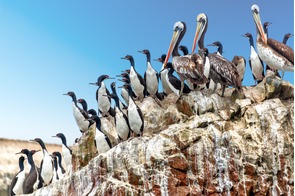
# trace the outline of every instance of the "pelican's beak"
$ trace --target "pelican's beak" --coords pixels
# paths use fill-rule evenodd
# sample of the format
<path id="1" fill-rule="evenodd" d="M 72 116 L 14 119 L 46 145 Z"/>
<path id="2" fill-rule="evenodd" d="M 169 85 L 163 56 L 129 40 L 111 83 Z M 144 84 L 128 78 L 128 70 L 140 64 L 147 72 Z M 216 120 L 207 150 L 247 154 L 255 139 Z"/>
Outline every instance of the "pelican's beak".
<path id="1" fill-rule="evenodd" d="M 254 21 L 256 25 L 258 32 L 260 35 L 264 43 L 267 43 L 267 37 L 265 33 L 264 32 L 260 17 L 259 8 L 255 3 L 251 8 Z"/>
<path id="2" fill-rule="evenodd" d="M 181 31 L 179 30 L 174 30 L 173 33 L 172 39 L 170 43 L 170 44 L 165 60 L 163 64 L 163 67 L 166 68 L 167 63 L 170 57 L 171 53 L 175 46 L 177 41 L 179 38 Z"/>
<path id="3" fill-rule="evenodd" d="M 193 54 L 196 48 L 197 40 L 198 42 L 199 38 L 200 33 L 204 26 L 204 23 L 199 21 L 197 21 L 197 25 L 195 34 L 192 48 L 192 54 Z"/>

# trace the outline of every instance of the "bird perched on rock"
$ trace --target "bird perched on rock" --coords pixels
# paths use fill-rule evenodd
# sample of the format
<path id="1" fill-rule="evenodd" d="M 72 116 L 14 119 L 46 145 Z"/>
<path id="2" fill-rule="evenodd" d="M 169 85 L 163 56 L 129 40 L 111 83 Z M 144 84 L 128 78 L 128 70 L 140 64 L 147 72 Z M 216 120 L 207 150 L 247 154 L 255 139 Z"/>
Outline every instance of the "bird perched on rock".
<path id="1" fill-rule="evenodd" d="M 109 79 L 114 79 L 112 78 L 111 78 L 107 75 L 102 75 L 100 76 L 99 76 L 96 83 L 90 83 L 90 84 L 98 86 L 98 88 L 96 92 L 96 98 L 98 105 L 98 110 L 103 117 L 108 116 L 108 114 L 111 114 L 113 117 L 113 112 L 111 106 L 111 99 L 105 95 L 109 95 L 110 94 L 104 82 L 104 80 Z"/>
<path id="2" fill-rule="evenodd" d="M 143 115 L 140 109 L 135 103 L 132 97 L 131 90 L 131 86 L 127 84 L 122 85 L 128 90 L 129 96 L 129 103 L 127 111 L 127 115 L 130 128 L 134 137 L 134 134 L 142 136 L 141 135 L 143 134 L 144 124 L 144 120 Z"/>
<path id="3" fill-rule="evenodd" d="M 25 178 L 22 189 L 23 189 L 23 194 L 28 194 L 32 193 L 36 190 L 42 187 L 42 180 L 40 176 L 40 170 L 35 164 L 33 157 L 34 154 L 40 150 L 33 150 L 29 151 L 28 149 L 22 149 L 21 152 L 15 154 L 24 154 L 27 156 L 28 162 L 30 166 L 30 169 L 28 174 Z"/>
<path id="4" fill-rule="evenodd" d="M 263 80 L 264 76 L 264 66 L 262 61 L 258 55 L 255 49 L 254 44 L 253 37 L 251 33 L 247 33 L 242 36 L 249 38 L 250 48 L 250 53 L 249 62 L 250 68 L 252 72 L 253 78 L 255 82 L 259 83 Z"/>
<path id="5" fill-rule="evenodd" d="M 35 138 L 34 140 L 30 140 L 37 142 L 41 146 L 43 154 L 43 158 L 41 162 L 40 169 L 40 175 L 42 178 L 43 183 L 42 186 L 46 186 L 50 184 L 52 180 L 54 172 L 54 168 L 53 161 L 51 156 L 48 152 L 44 143 L 41 138 Z"/>
<path id="6" fill-rule="evenodd" d="M 21 156 L 19 158 L 19 171 L 15 176 L 12 181 L 9 188 L 9 195 L 19 195 L 23 194 L 23 184 L 25 179 L 25 175 L 24 164 L 25 157 Z"/>
<path id="7" fill-rule="evenodd" d="M 119 106 L 120 110 L 126 109 L 128 107 L 123 103 L 122 103 L 117 94 L 116 87 L 116 82 L 112 82 L 110 86 L 112 91 L 112 94 L 115 94 L 117 97 L 119 102 Z"/>
<path id="8" fill-rule="evenodd" d="M 89 118 L 91 119 L 88 119 L 90 123 L 90 126 L 94 124 L 95 124 L 96 128 L 95 137 L 95 145 L 97 149 L 99 155 L 100 154 L 106 152 L 112 148 L 111 142 L 110 141 L 107 135 L 102 132 L 101 127 L 101 121 L 99 117 L 95 115 L 94 115 Z"/>
<path id="9" fill-rule="evenodd" d="M 54 164 L 56 176 L 56 180 L 58 180 L 62 179 L 64 174 L 65 174 L 65 170 L 62 165 L 62 157 L 60 153 L 56 151 L 52 153 L 52 157 L 53 157 L 55 161 L 56 159 L 56 163 Z"/>
<path id="10" fill-rule="evenodd" d="M 67 170 L 67 172 L 70 172 L 72 169 L 72 151 L 67 145 L 66 137 L 65 137 L 63 133 L 59 133 L 54 136 L 51 137 L 57 137 L 61 139 L 62 143 L 62 153 L 63 159 L 65 163 Z"/>
<path id="11" fill-rule="evenodd" d="M 274 70 L 282 70 L 282 78 L 283 80 L 284 72 L 286 71 L 290 71 L 294 72 L 294 53 L 293 49 L 286 45 L 273 39 L 267 37 L 262 27 L 261 21 L 260 18 L 260 9 L 258 5 L 254 4 L 251 7 L 251 9 L 253 17 L 257 31 L 257 38 L 256 45 L 258 53 L 260 58 Z"/>
<path id="12" fill-rule="evenodd" d="M 88 131 L 89 123 L 90 122 L 84 120 L 89 118 L 87 112 L 86 112 L 77 105 L 77 101 L 75 93 L 71 91 L 70 91 L 67 93 L 62 95 L 67 95 L 71 97 L 72 99 L 72 104 L 73 114 L 76 122 L 81 132 L 84 133 L 87 131 Z"/>
<path id="13" fill-rule="evenodd" d="M 242 82 L 244 78 L 244 75 L 246 67 L 246 61 L 244 57 L 240 56 L 234 56 L 232 61 L 236 67 L 239 75 L 239 78 L 241 81 Z"/>
<path id="14" fill-rule="evenodd" d="M 146 55 L 147 62 L 146 63 L 146 70 L 144 74 L 144 78 L 146 86 L 146 91 L 148 95 L 154 98 L 155 98 L 158 92 L 158 89 L 159 79 L 157 71 L 152 67 L 151 62 L 151 58 L 150 51 L 146 49 L 143 50 L 138 52 Z"/>
<path id="15" fill-rule="evenodd" d="M 140 74 L 139 75 L 135 69 L 135 66 L 134 59 L 131 55 L 127 55 L 121 59 L 125 59 L 130 61 L 130 73 L 129 75 L 130 79 L 130 83 L 135 94 L 138 100 L 141 101 L 143 100 L 146 94 L 146 85 L 144 80 Z"/>

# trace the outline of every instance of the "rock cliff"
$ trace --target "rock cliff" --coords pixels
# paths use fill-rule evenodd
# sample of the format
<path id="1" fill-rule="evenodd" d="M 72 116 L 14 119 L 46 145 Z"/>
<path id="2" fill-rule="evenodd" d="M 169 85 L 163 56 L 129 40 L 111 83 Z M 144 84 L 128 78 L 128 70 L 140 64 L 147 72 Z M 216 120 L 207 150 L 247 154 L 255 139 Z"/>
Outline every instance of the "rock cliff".
<path id="1" fill-rule="evenodd" d="M 74 156 L 73 163 L 73 173 L 60 181 L 38 190 L 32 195 L 181 195 L 294 195 L 294 88 L 292 84 L 273 77 L 266 77 L 263 82 L 254 87 L 245 87 L 239 92 L 231 88 L 226 89 L 224 97 L 204 91 L 197 91 L 181 97 L 178 101 L 176 96 L 170 95 L 162 102 L 156 101 L 151 98 L 145 98 L 143 102 L 138 104 L 143 112 L 145 121 L 145 127 L 143 137 L 133 138 L 118 144 L 112 119 L 102 119 L 102 128 L 110 137 L 114 147 L 106 153 L 97 155 L 92 143 L 93 129 L 73 147 Z"/>

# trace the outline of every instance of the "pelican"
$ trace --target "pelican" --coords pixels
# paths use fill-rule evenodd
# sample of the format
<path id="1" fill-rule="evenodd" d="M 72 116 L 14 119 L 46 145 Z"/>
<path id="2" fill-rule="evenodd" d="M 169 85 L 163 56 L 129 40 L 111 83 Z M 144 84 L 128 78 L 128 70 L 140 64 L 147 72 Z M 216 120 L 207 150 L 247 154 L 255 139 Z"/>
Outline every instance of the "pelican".
<path id="1" fill-rule="evenodd" d="M 183 91 L 184 85 L 184 80 L 189 80 L 195 84 L 205 84 L 208 80 L 204 75 L 204 58 L 197 54 L 186 55 L 184 56 L 180 56 L 178 49 L 179 44 L 183 37 L 186 31 L 186 24 L 183 22 L 179 21 L 174 24 L 174 27 L 172 39 L 164 62 L 164 67 L 166 68 L 168 60 L 172 52 L 172 65 L 174 69 L 177 73 L 178 74 L 181 81 L 181 87 L 179 91 L 179 96 L 181 96 Z"/>
<path id="2" fill-rule="evenodd" d="M 269 37 L 268 32 L 268 27 L 273 23 L 269 22 L 264 22 L 263 24 L 263 28 L 267 38 Z M 281 77 L 278 71 L 279 70 L 273 70 L 273 69 L 269 67 L 270 66 L 266 64 L 266 70 L 270 70 L 275 73 L 275 74 L 277 77 Z"/>
<path id="3" fill-rule="evenodd" d="M 257 39 L 256 44 L 258 53 L 260 58 L 273 69 L 276 70 L 282 70 L 282 78 L 283 80 L 284 72 L 287 71 L 293 71 L 294 73 L 294 51 L 288 46 L 284 44 L 273 39 L 267 37 L 263 29 L 260 18 L 260 10 L 258 5 L 254 4 L 253 4 L 251 8 L 254 21 L 256 26 L 257 32 Z"/>
<path id="4" fill-rule="evenodd" d="M 209 76 L 216 84 L 219 83 L 223 86 L 222 95 L 220 96 L 224 96 L 225 87 L 229 85 L 234 87 L 238 89 L 240 89 L 241 85 L 241 81 L 239 79 L 239 75 L 236 68 L 234 64 L 223 57 L 219 55 L 215 54 L 208 53 L 208 57 L 210 62 L 210 67 L 211 65 Z M 200 50 L 204 49 L 204 39 L 208 26 L 208 18 L 205 13 L 200 13 L 197 17 L 197 24 L 196 31 L 192 48 L 192 53 L 194 52 L 196 47 L 197 42 L 198 40 L 198 46 Z M 215 85 L 214 91 L 216 90 L 216 86 Z"/>

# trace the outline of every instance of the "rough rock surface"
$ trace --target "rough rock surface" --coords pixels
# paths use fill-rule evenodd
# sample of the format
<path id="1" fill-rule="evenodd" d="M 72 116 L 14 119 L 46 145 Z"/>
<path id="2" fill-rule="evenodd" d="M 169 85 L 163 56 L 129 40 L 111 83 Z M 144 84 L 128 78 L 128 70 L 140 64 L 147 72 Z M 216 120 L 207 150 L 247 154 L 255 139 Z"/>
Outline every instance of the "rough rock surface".
<path id="1" fill-rule="evenodd" d="M 273 77 L 269 77 L 255 87 L 245 87 L 239 92 L 231 88 L 227 89 L 224 97 L 208 92 L 193 92 L 182 97 L 177 101 L 177 96 L 171 95 L 163 103 L 147 97 L 142 103 L 138 103 L 144 113 L 145 121 L 144 135 L 118 144 L 107 152 L 97 155 L 93 153 L 91 158 L 82 159 L 94 149 L 87 149 L 86 144 L 81 148 L 82 142 L 73 148 L 76 158 L 72 161 L 76 163 L 73 173 L 60 181 L 38 190 L 32 195 L 180 195 L 294 195 L 294 89 L 293 85 Z"/>

